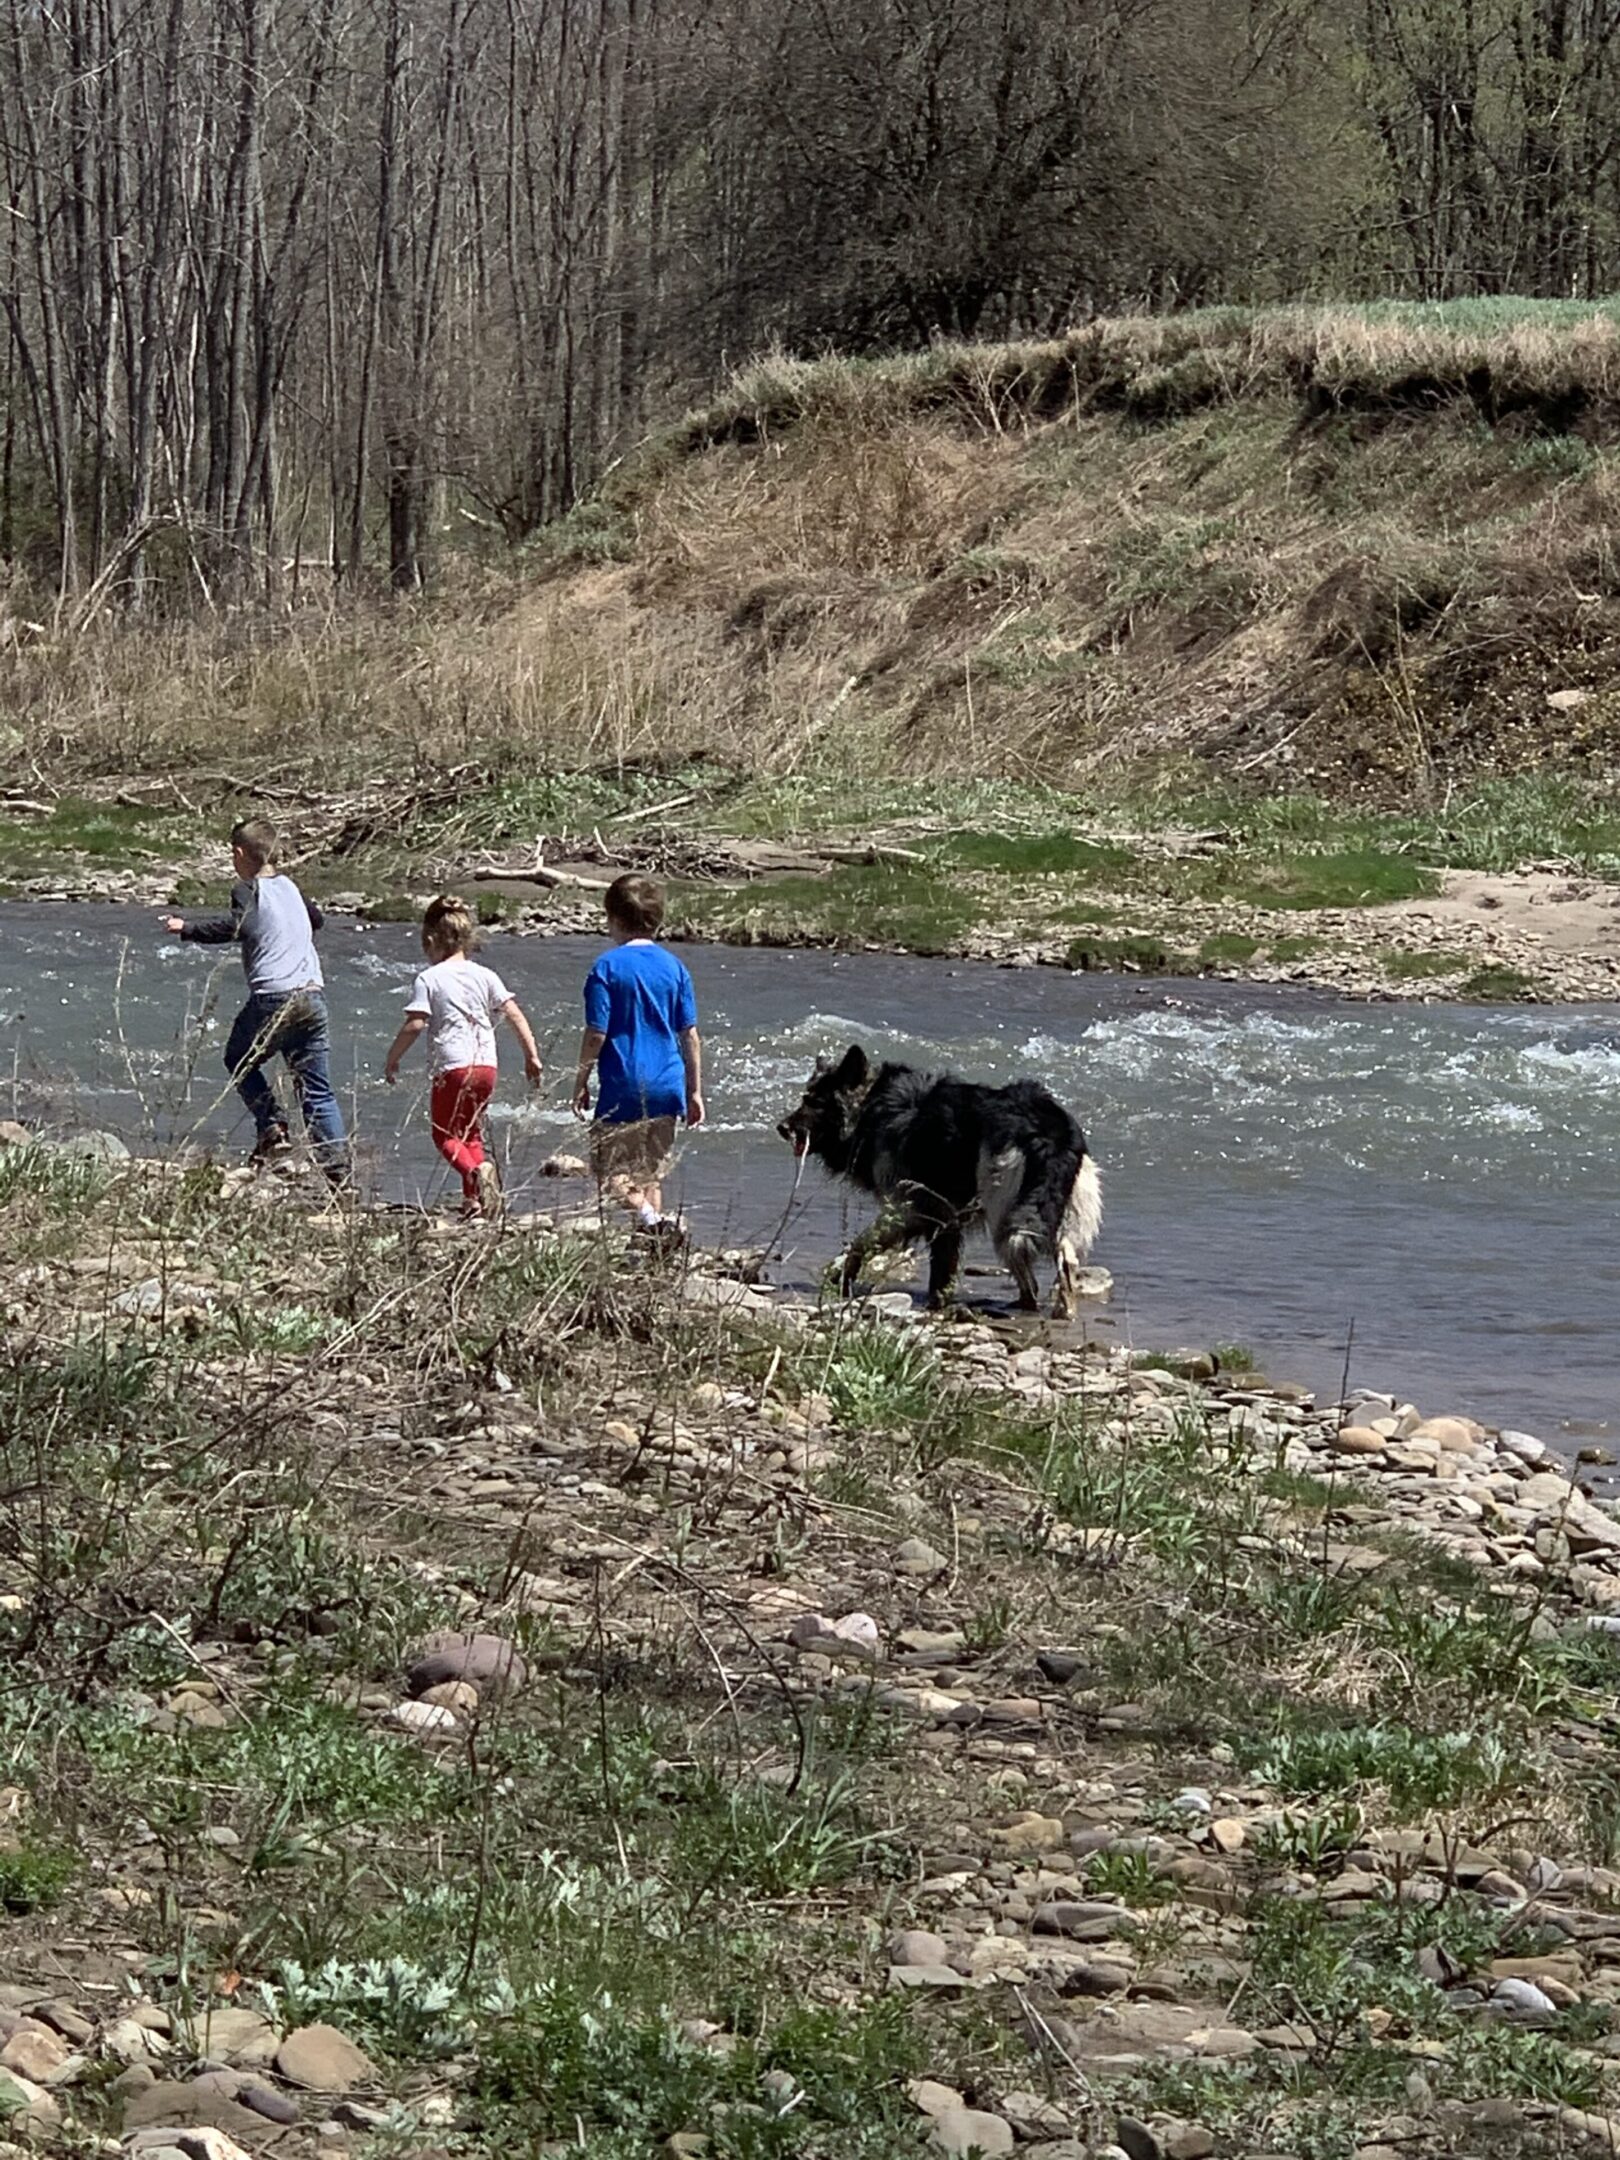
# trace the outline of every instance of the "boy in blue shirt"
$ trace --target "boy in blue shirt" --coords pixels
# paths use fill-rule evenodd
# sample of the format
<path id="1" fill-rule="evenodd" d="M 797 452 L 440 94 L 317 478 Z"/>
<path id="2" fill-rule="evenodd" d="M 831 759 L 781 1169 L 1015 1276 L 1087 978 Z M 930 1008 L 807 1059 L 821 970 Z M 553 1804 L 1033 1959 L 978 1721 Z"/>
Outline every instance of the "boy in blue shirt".
<path id="1" fill-rule="evenodd" d="M 665 892 L 655 881 L 635 873 L 619 877 L 604 896 L 607 922 L 616 944 L 592 968 L 584 988 L 585 1020 L 573 1101 L 577 1115 L 590 1112 L 592 1069 L 597 1075 L 596 1117 L 590 1133 L 590 1160 L 600 1189 L 630 1210 L 640 1228 L 669 1242 L 679 1238 L 678 1226 L 662 1214 L 662 1182 L 670 1166 L 677 1124 L 699 1127 L 705 1118 L 695 991 L 686 965 L 655 941 L 665 913 Z"/>

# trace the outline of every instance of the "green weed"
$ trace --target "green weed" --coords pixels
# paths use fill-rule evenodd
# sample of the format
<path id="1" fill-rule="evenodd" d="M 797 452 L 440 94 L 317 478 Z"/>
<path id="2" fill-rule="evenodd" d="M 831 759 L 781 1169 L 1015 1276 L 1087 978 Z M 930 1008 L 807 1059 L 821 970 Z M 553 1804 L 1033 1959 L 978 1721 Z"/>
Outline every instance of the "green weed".
<path id="1" fill-rule="evenodd" d="M 1173 1903 L 1179 1893 L 1176 1881 L 1162 1873 L 1145 1853 L 1104 1851 L 1093 1855 L 1086 1863 L 1085 1876 L 1087 1890 L 1099 1896 L 1116 1898 L 1124 1905 L 1138 1910 Z"/>
<path id="2" fill-rule="evenodd" d="M 1291 910 L 1356 909 L 1430 895 L 1439 888 L 1436 877 L 1406 856 L 1365 848 L 1236 863 L 1196 881 L 1205 888 L 1208 897 L 1228 899 L 1256 907 Z"/>
<path id="3" fill-rule="evenodd" d="M 921 1423 L 938 1409 L 944 1379 L 937 1354 L 923 1333 L 858 1325 L 840 1334 L 826 1363 L 812 1368 L 840 1423 L 854 1430 L 891 1429 Z"/>
<path id="4" fill-rule="evenodd" d="M 1261 947 L 1260 939 L 1242 933 L 1226 932 L 1212 935 L 1204 939 L 1199 949 L 1199 957 L 1205 964 L 1213 966 L 1241 966 L 1252 960 Z"/>
<path id="5" fill-rule="evenodd" d="M 723 2054 L 704 2049 L 681 2036 L 664 2006 L 550 1983 L 517 2019 L 493 2031 L 481 2054 L 476 2091 L 485 2130 L 505 2151 L 534 2152 L 543 2141 L 561 2136 L 590 2160 L 630 2160 L 680 2133 L 701 2130 L 716 2160 L 889 2160 L 915 2148 L 915 2113 L 904 2095 L 903 2080 L 919 2061 L 919 2048 L 902 2005 L 894 1997 L 854 2012 L 792 2007 Z M 781 2072 L 781 2083 L 765 2083 L 771 2071 Z"/>
<path id="6" fill-rule="evenodd" d="M 1320 1876 L 1338 1868 L 1364 1835 L 1365 1819 L 1361 1807 L 1353 1802 L 1344 1802 L 1319 1813 L 1303 1814 L 1289 1811 L 1258 1826 L 1250 1843 L 1256 1860 L 1264 1867 L 1303 1869 Z"/>
<path id="7" fill-rule="evenodd" d="M 1385 950 L 1379 957 L 1386 973 L 1396 981 L 1438 979 L 1462 973 L 1472 966 L 1471 956 L 1460 952 Z"/>
<path id="8" fill-rule="evenodd" d="M 829 944 L 833 945 L 894 944 L 922 954 L 945 954 L 981 919 L 982 904 L 958 881 L 921 867 L 881 864 L 873 866 L 841 866 L 824 876 L 786 876 L 759 881 L 743 890 L 696 889 L 676 894 L 673 914 L 679 927 L 728 942 L 746 944 Z"/>
<path id="9" fill-rule="evenodd" d="M 1386 1788 L 1393 1808 L 1403 1817 L 1449 1808 L 1510 1785 L 1521 1768 L 1501 1738 L 1495 1733 L 1423 1735 L 1403 1726 L 1366 1725 L 1280 1732 L 1251 1761 L 1254 1777 L 1289 1798 L 1349 1792 L 1376 1784 Z"/>
<path id="10" fill-rule="evenodd" d="M 1458 996 L 1466 1001 L 1485 1003 L 1518 1002 L 1534 997 L 1537 987 L 1533 979 L 1507 965 L 1493 963 L 1477 969 L 1462 982 L 1458 989 Z"/>
<path id="11" fill-rule="evenodd" d="M 1064 962 L 1073 971 L 1095 971 L 1150 975 L 1198 973 L 1196 964 L 1158 939 L 1147 935 L 1084 936 L 1070 942 Z"/>
<path id="12" fill-rule="evenodd" d="M 78 1863 L 69 1851 L 31 1836 L 12 1846 L 0 1845 L 0 1909 L 13 1916 L 21 1916 L 56 1905 L 78 1871 Z"/>
<path id="13" fill-rule="evenodd" d="M 1067 831 L 1009 832 L 979 830 L 954 834 L 941 851 L 947 860 L 967 869 L 995 872 L 1009 877 L 1058 876 L 1085 882 L 1099 882 L 1125 873 L 1136 859 L 1133 851 L 1119 844 L 1096 842 Z"/>

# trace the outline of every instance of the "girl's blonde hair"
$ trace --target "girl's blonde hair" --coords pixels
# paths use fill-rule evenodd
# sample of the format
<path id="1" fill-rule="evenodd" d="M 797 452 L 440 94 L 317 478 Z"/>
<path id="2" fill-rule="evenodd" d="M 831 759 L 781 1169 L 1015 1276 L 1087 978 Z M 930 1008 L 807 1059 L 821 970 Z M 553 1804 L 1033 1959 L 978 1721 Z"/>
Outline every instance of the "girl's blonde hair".
<path id="1" fill-rule="evenodd" d="M 447 957 L 457 953 L 471 953 L 477 942 L 477 926 L 473 910 L 465 900 L 457 896 L 441 895 L 432 901 L 425 912 L 422 925 L 423 942 L 430 949 Z"/>

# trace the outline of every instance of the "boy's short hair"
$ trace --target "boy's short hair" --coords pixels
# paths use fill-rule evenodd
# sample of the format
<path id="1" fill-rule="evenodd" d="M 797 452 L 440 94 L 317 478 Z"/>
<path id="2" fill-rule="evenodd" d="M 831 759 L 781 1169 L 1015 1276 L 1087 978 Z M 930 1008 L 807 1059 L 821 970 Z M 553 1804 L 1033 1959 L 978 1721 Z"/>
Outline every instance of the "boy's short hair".
<path id="1" fill-rule="evenodd" d="M 666 907 L 666 897 L 663 887 L 656 881 L 642 874 L 626 873 L 615 880 L 607 891 L 604 902 L 606 914 L 612 923 L 639 936 L 655 937 L 663 921 Z"/>
<path id="2" fill-rule="evenodd" d="M 447 954 L 471 952 L 477 941 L 477 927 L 474 912 L 465 899 L 450 895 L 440 895 L 431 902 L 425 911 L 422 926 L 424 943 Z"/>
<path id="3" fill-rule="evenodd" d="M 233 848 L 239 848 L 260 868 L 275 861 L 279 844 L 277 830 L 268 820 L 261 818 L 250 818 L 239 821 L 232 829 L 230 837 Z"/>

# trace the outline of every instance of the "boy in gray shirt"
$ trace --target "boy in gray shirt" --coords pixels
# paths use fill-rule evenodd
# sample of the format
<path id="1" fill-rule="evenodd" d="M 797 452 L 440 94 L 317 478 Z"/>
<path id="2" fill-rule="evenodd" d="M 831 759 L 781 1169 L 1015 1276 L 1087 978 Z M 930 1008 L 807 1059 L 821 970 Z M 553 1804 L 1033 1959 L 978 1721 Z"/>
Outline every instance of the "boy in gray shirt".
<path id="1" fill-rule="evenodd" d="M 191 922 L 175 915 L 166 919 L 166 930 L 190 943 L 240 943 L 249 995 L 228 1036 L 224 1062 L 254 1120 L 258 1136 L 252 1160 L 263 1164 L 291 1145 L 286 1114 L 263 1067 L 278 1053 L 288 1066 L 317 1162 L 335 1186 L 346 1183 L 350 1173 L 349 1147 L 340 1106 L 330 1084 L 329 1033 L 323 975 L 313 938 L 323 918 L 290 878 L 276 869 L 277 834 L 266 820 L 240 821 L 230 833 L 236 882 L 227 915 Z"/>

